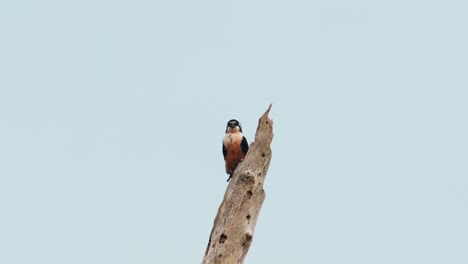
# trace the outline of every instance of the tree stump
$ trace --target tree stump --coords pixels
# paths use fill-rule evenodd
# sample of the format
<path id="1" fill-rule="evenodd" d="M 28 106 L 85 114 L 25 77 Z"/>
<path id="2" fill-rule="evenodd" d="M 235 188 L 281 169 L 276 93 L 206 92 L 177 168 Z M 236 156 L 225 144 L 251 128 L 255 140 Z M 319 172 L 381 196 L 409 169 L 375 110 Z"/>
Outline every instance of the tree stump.
<path id="1" fill-rule="evenodd" d="M 252 241 L 256 224 L 265 196 L 265 192 L 263 186 L 269 166 L 272 154 L 270 146 L 273 138 L 273 122 L 268 116 L 272 104 L 260 118 L 255 137 L 255 141 L 251 144 L 248 152 L 245 158 L 236 168 L 229 183 L 223 200 L 218 210 L 210 236 L 207 248 L 203 260 L 202 264 L 242 264 L 245 258 Z"/>

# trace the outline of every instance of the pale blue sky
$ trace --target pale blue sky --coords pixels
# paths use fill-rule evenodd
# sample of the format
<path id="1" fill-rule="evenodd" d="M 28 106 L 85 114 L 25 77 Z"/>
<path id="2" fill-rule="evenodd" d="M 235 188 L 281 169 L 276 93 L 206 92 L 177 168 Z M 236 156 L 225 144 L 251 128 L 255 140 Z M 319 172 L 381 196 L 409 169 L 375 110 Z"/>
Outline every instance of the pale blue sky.
<path id="1" fill-rule="evenodd" d="M 258 222 L 254 240 L 245 263 L 397 264 L 468 263 L 468 78 L 467 1 L 181 1 L 24 1 L 1 1 L 0 9 L 0 264 L 201 263 L 215 215 L 227 185 L 221 149 L 221 141 L 227 120 L 235 117 L 241 121 L 248 140 L 252 142 L 258 118 L 271 102 L 275 133 L 271 166 L 265 185 L 267 197 Z"/>

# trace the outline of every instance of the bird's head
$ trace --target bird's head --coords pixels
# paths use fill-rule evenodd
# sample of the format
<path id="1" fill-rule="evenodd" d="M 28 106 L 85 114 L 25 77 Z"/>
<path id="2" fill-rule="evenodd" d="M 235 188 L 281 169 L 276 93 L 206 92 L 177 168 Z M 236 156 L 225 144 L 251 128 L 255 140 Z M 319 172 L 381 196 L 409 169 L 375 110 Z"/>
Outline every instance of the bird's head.
<path id="1" fill-rule="evenodd" d="M 242 129 L 240 123 L 236 119 L 232 119 L 228 121 L 226 129 L 226 133 L 229 133 L 242 132 Z"/>

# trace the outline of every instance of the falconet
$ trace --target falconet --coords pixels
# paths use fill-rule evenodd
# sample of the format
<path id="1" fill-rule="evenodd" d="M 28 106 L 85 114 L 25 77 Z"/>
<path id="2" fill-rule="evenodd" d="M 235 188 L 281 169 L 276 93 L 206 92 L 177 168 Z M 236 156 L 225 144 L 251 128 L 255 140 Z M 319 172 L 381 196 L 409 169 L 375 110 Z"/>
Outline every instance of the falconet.
<path id="1" fill-rule="evenodd" d="M 222 146 L 226 172 L 229 176 L 228 181 L 230 180 L 235 169 L 239 163 L 243 160 L 247 153 L 249 148 L 248 142 L 242 133 L 242 129 L 239 121 L 235 119 L 232 119 L 228 121 L 224 138 L 223 139 L 223 146 Z"/>

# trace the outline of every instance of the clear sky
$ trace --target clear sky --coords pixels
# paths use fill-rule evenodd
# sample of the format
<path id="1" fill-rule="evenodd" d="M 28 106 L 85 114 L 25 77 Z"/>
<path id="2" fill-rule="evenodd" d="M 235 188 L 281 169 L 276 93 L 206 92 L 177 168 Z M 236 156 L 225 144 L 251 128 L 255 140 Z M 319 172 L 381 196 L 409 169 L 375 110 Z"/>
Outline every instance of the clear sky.
<path id="1" fill-rule="evenodd" d="M 275 120 L 272 162 L 265 184 L 267 194 L 246 263 L 395 264 L 468 263 L 468 66 L 467 1 L 362 1 L 213 1 L 115 1 L 105 0 L 57 1 L 0 1 L 0 264 L 201 263 L 215 215 L 227 185 L 221 148 L 226 122 L 232 118 L 240 119 L 247 139 L 252 142 L 258 119 L 270 103 L 274 103 L 270 116 Z"/>

